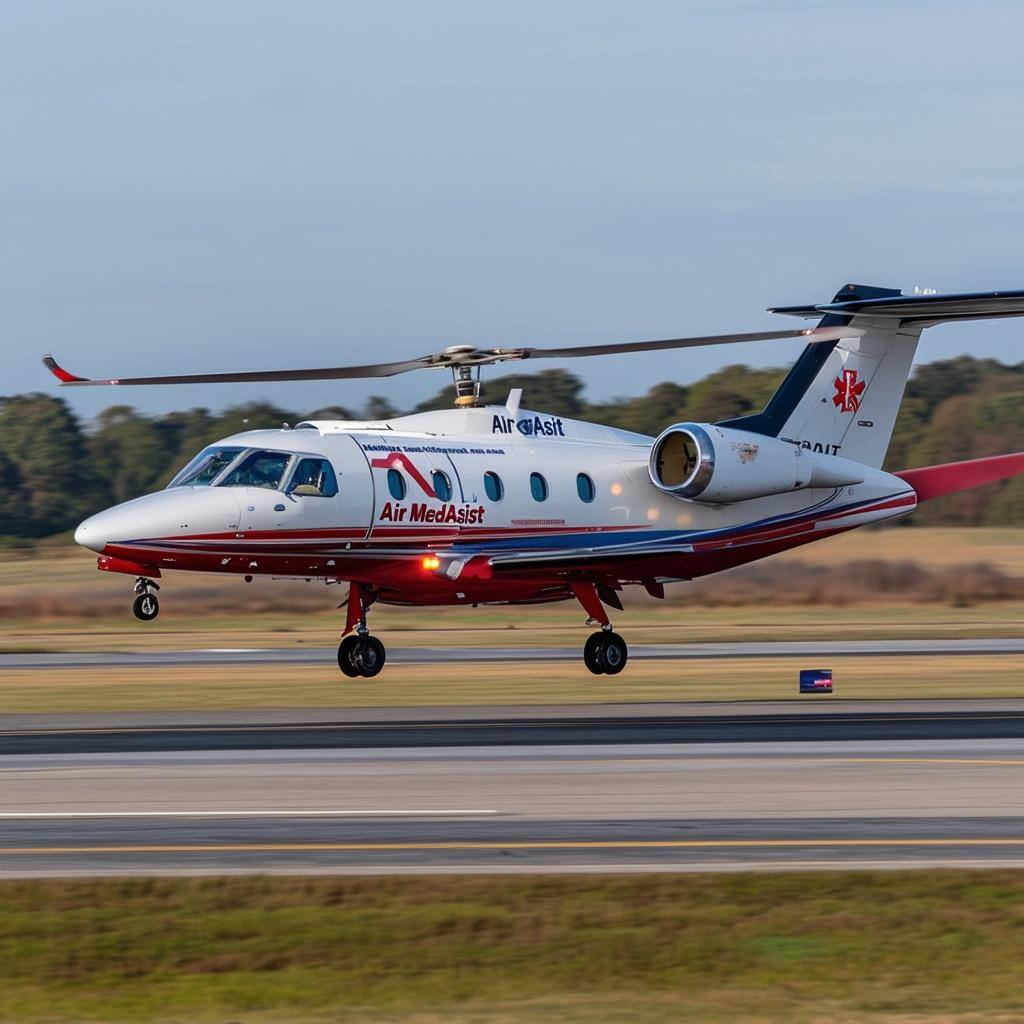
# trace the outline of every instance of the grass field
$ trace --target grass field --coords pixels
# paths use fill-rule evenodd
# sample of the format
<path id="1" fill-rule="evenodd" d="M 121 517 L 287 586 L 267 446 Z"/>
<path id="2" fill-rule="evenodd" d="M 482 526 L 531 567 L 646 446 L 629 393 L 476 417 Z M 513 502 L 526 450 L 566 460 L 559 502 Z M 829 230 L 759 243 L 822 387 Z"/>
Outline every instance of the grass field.
<path id="1" fill-rule="evenodd" d="M 329 659 L 322 665 L 145 669 L 4 670 L 0 676 L 3 709 L 6 713 L 251 708 L 430 706 L 732 700 L 804 700 L 796 693 L 798 673 L 807 660 L 777 659 L 700 660 L 635 662 L 619 677 L 593 677 L 581 663 L 530 664 L 521 663 L 388 666 L 376 679 L 344 679 Z M 831 658 L 837 693 L 828 700 L 948 697 L 1024 697 L 1024 655 Z"/>
<path id="2" fill-rule="evenodd" d="M 614 615 L 615 626 L 631 644 L 735 641 L 918 638 L 1018 637 L 1024 635 L 1024 604 L 1002 602 L 965 608 L 924 605 L 884 605 L 810 609 L 805 606 L 786 606 L 725 608 L 677 607 L 649 604 Z M 168 598 L 160 618 L 150 624 L 136 621 L 126 607 L 116 620 L 6 620 L 0 632 L 0 653 L 63 651 L 141 651 L 145 650 L 274 647 L 336 647 L 343 622 L 337 609 L 314 613 L 209 614 L 201 617 L 181 613 Z M 584 614 L 574 603 L 536 608 L 422 609 L 379 607 L 372 610 L 372 629 L 391 647 L 524 647 L 553 646 L 580 647 L 591 630 L 584 625 Z"/>
<path id="3" fill-rule="evenodd" d="M 1024 932 L 1024 872 L 923 871 L 878 873 L 384 878 L 250 878 L 0 882 L 0 1020 L 7 1022 L 172 1022 L 432 1024 L 739 1022 L 958 1024 L 1020 1021 L 1024 1016 L 1021 937 Z"/>
<path id="4" fill-rule="evenodd" d="M 670 602 L 655 602 L 635 587 L 623 594 L 627 611 L 613 614 L 617 628 L 635 642 L 837 638 L 1016 636 L 1024 629 L 1024 530 L 896 530 L 853 532 L 733 572 L 670 588 Z M 130 615 L 131 579 L 96 571 L 92 555 L 70 546 L 29 558 L 8 555 L 0 559 L 0 651 L 71 650 L 310 645 L 323 646 L 337 643 L 346 588 L 259 579 L 248 585 L 237 578 L 208 574 L 170 574 L 163 582 L 161 618 L 150 624 L 139 623 Z M 371 627 L 394 646 L 580 645 L 584 637 L 583 614 L 574 601 L 549 606 L 421 609 L 374 607 Z M 819 600 L 816 586 L 799 594 L 801 579 L 825 566 L 828 584 Z M 846 575 L 868 553 L 877 567 Z M 979 562 L 1004 575 L 1002 584 L 974 568 Z M 928 573 L 936 575 L 924 592 L 914 586 Z M 1017 595 L 994 600 L 992 585 Z"/>
<path id="5" fill-rule="evenodd" d="M 535 703 L 775 698 L 792 697 L 797 661 L 688 661 L 632 664 L 620 678 L 594 678 L 579 664 L 510 663 L 487 666 L 388 666 L 377 680 L 343 681 L 329 655 L 321 665 L 270 668 L 172 669 L 142 673 L 126 669 L 34 672 L 0 671 L 0 694 L 5 711 L 124 709 Z M 130 578 L 97 572 L 90 554 L 70 547 L 31 558 L 0 558 L 0 632 L 0 652 L 280 647 L 334 647 L 338 641 L 345 588 L 206 576 L 172 575 L 165 580 L 161 618 L 144 625 L 129 612 Z M 857 602 L 845 606 L 788 604 L 780 597 L 742 606 L 662 603 L 626 594 L 627 611 L 613 615 L 616 627 L 632 644 L 674 642 L 1016 637 L 1024 635 L 1024 601 L 903 603 L 892 592 L 868 601 L 862 584 Z M 580 647 L 589 631 L 574 601 L 552 606 L 466 609 L 373 608 L 371 625 L 390 647 Z M 1023 695 L 1024 662 L 1019 658 L 830 659 L 843 697 Z M 1024 530 L 891 530 L 853 532 L 779 557 L 778 561 L 844 565 L 867 547 L 874 556 L 913 565 L 953 567 L 979 560 L 1024 575 Z M 17 614 L 21 603 L 40 613 Z"/>

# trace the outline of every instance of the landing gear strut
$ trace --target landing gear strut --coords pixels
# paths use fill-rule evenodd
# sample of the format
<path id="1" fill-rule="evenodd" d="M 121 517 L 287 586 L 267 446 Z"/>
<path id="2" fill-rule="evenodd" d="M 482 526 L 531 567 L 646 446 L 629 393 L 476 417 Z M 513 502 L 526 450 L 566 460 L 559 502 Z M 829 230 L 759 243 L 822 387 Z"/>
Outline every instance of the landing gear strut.
<path id="1" fill-rule="evenodd" d="M 573 583 L 570 587 L 588 615 L 588 624 L 601 624 L 601 630 L 592 634 L 584 644 L 583 657 L 586 666 L 594 675 L 605 674 L 613 675 L 620 673 L 624 668 L 628 659 L 628 647 L 622 637 L 613 631 L 596 585 L 589 583 Z M 605 598 L 611 603 L 611 597 L 618 597 L 613 593 Z M 621 603 L 616 605 L 621 608 Z"/>
<path id="2" fill-rule="evenodd" d="M 132 606 L 132 610 L 135 617 L 143 621 L 151 621 L 156 618 L 159 613 L 159 603 L 155 593 L 161 588 L 152 580 L 145 577 L 138 577 L 134 587 L 135 596 Z"/>
<path id="3" fill-rule="evenodd" d="M 386 651 L 382 642 L 370 634 L 366 622 L 366 612 L 373 599 L 364 589 L 353 582 L 350 586 L 345 634 L 338 648 L 338 665 L 343 674 L 349 677 L 374 677 L 380 672 L 386 662 Z"/>

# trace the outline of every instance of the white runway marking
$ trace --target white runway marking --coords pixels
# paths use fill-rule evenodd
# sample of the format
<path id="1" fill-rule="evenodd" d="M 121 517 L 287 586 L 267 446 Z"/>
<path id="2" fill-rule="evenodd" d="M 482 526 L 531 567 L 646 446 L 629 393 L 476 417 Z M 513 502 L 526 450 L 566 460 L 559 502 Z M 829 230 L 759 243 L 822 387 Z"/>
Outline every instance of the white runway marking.
<path id="1" fill-rule="evenodd" d="M 361 817 L 488 816 L 500 814 L 496 809 L 366 809 L 323 810 L 283 809 L 265 810 L 227 809 L 223 810 L 184 810 L 106 811 L 0 812 L 0 820 L 50 819 L 113 818 L 267 817 Z"/>

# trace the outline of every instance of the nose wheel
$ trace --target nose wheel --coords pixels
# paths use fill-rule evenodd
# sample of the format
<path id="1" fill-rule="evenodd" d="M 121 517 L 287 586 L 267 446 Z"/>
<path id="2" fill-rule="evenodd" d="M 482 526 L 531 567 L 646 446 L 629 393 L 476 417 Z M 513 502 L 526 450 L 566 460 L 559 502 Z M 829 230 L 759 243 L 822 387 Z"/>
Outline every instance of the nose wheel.
<path id="1" fill-rule="evenodd" d="M 343 674 L 350 677 L 374 677 L 382 670 L 386 660 L 386 651 L 382 642 L 377 638 L 368 634 L 350 635 L 343 638 L 338 649 L 338 665 Z"/>
<path id="2" fill-rule="evenodd" d="M 153 580 L 143 577 L 139 577 L 136 582 L 134 590 L 135 596 L 132 605 L 132 611 L 136 618 L 142 621 L 151 621 L 159 615 L 159 602 L 155 593 L 161 588 Z"/>
<path id="3" fill-rule="evenodd" d="M 609 630 L 603 630 L 594 633 L 588 638 L 584 646 L 583 656 L 586 667 L 595 675 L 606 674 L 612 675 L 620 673 L 626 665 L 628 658 L 628 646 L 620 635 Z"/>

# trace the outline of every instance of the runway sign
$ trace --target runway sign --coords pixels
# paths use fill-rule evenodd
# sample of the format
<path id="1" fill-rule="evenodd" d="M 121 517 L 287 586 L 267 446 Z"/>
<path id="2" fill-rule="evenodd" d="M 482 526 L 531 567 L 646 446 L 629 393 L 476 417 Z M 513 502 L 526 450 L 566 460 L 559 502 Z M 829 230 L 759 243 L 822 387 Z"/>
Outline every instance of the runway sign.
<path id="1" fill-rule="evenodd" d="M 811 693 L 824 693 L 831 694 L 833 690 L 832 669 L 806 669 L 800 671 L 799 680 L 799 690 L 800 694 Z"/>

